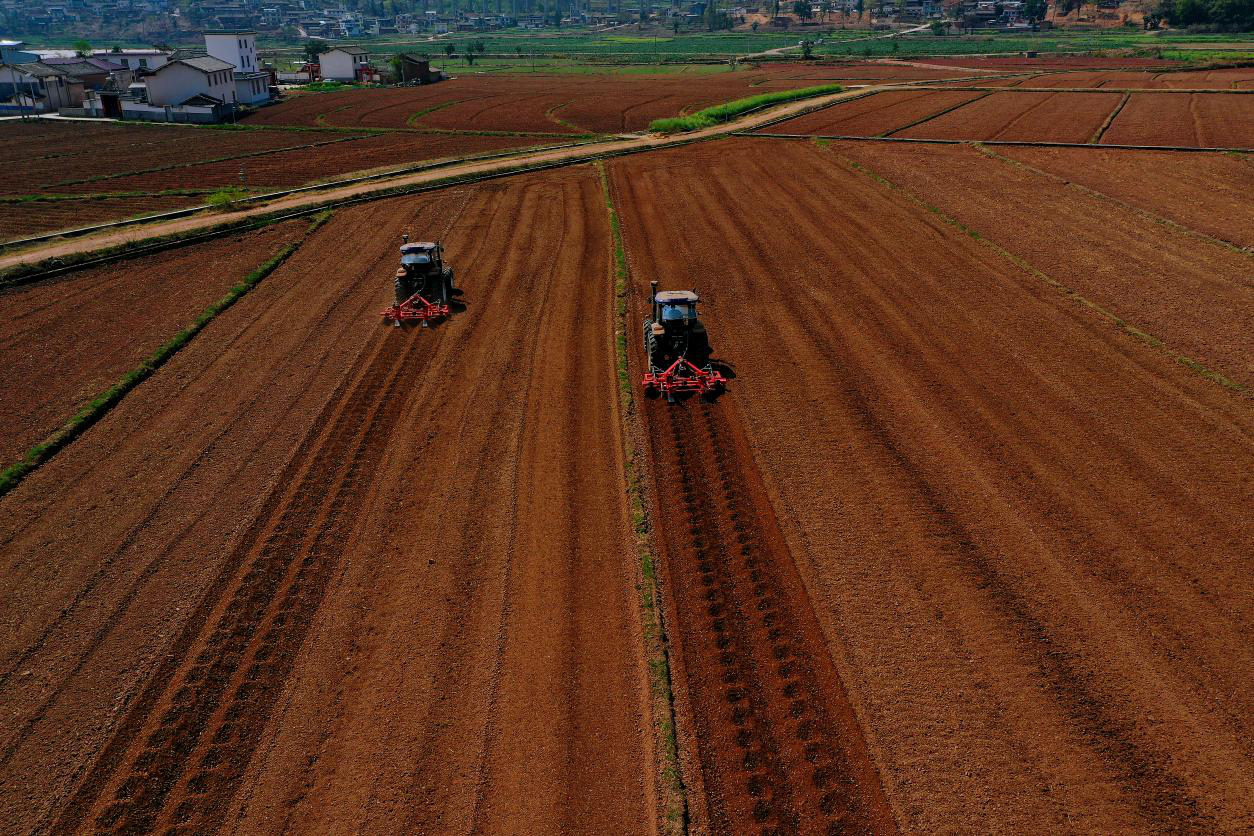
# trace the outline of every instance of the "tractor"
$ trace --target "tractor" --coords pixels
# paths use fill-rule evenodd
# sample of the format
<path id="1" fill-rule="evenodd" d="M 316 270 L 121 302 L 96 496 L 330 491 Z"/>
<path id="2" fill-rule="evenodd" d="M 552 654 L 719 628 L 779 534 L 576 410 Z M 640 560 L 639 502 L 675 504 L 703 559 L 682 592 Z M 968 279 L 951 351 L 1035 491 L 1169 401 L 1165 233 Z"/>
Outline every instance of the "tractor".
<path id="1" fill-rule="evenodd" d="M 432 321 L 447 317 L 451 310 L 450 305 L 455 294 L 453 268 L 444 266 L 441 243 L 423 242 L 410 243 L 406 232 L 400 249 L 401 263 L 394 278 L 395 304 L 382 312 L 383 318 L 398 327 L 408 322 L 420 322 L 424 328 Z"/>
<path id="2" fill-rule="evenodd" d="M 692 291 L 657 291 L 657 281 L 651 283 L 651 312 L 643 322 L 643 344 L 648 363 L 648 370 L 642 382 L 647 392 L 665 394 L 668 401 L 673 402 L 675 394 L 693 392 L 708 396 L 720 393 L 726 382 L 725 377 L 710 364 L 711 350 L 707 333 L 697 314 L 698 295 Z"/>

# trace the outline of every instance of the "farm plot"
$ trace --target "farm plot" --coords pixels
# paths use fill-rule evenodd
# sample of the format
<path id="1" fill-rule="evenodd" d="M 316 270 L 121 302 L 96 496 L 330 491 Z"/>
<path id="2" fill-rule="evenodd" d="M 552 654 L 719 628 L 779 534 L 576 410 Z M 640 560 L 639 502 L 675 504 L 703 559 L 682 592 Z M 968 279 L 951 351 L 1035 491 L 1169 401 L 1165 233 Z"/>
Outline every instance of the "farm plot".
<path id="1" fill-rule="evenodd" d="M 432 135 L 399 132 L 363 137 L 330 146 L 222 162 L 197 164 L 170 170 L 128 176 L 67 187 L 71 191 L 158 190 L 194 184 L 210 188 L 236 186 L 244 182 L 251 188 L 274 188 L 293 187 L 317 181 L 341 178 L 356 173 L 448 158 L 478 155 L 548 143 L 536 138 Z"/>
<path id="2" fill-rule="evenodd" d="M 14 121 L 0 123 L 0 193 L 27 194 L 55 190 L 60 183 L 99 176 L 307 145 L 343 137 L 335 134 L 296 133 L 277 131 L 225 131 L 186 126 L 144 125 L 124 125 L 83 121 L 55 122 L 40 120 L 56 126 L 52 128 Z"/>
<path id="3" fill-rule="evenodd" d="M 1165 94 L 1139 93 L 1132 95 L 1127 104 L 1111 124 L 1101 140 L 1103 144 L 1129 144 L 1194 147 L 1254 147 L 1254 96 L 1226 94 Z"/>
<path id="4" fill-rule="evenodd" d="M 0 471 L 18 459 L 25 451 L 57 429 L 89 401 L 110 387 L 252 271 L 301 234 L 304 222 L 277 225 L 195 246 L 73 273 L 54 279 L 0 291 L 5 316 L 0 323 L 0 364 L 7 370 L 6 384 L 0 391 L 0 422 L 6 429 L 0 441 Z"/>
<path id="5" fill-rule="evenodd" d="M 585 829 L 592 832 L 652 832 L 654 825 L 652 737 L 616 412 L 608 222 L 595 172 L 583 168 L 346 210 L 100 423 L 0 502 L 0 612 L 4 621 L 0 685 L 7 716 L 0 744 L 0 805 L 5 820 L 20 830 L 110 827 L 272 830 L 295 824 L 331 831 L 364 827 L 423 832 Z M 464 310 L 436 329 L 396 330 L 379 325 L 402 229 L 443 239 L 464 291 Z"/>
<path id="6" fill-rule="evenodd" d="M 814 112 L 764 129 L 769 132 L 857 136 L 873 136 L 884 135 L 980 97 L 978 92 L 889 91 L 876 94 Z"/>
<path id="7" fill-rule="evenodd" d="M 0 242 L 55 230 L 70 229 L 108 221 L 130 218 L 202 204 L 204 196 L 161 196 L 147 195 L 134 197 L 52 201 L 0 202 Z"/>
<path id="8" fill-rule="evenodd" d="M 485 75 L 456 78 L 431 86 L 393 90 L 358 90 L 302 95 L 253 115 L 249 124 L 289 124 L 420 129 L 455 132 L 520 132 L 550 134 L 610 133 L 643 130 L 654 119 L 754 94 L 757 84 L 771 81 L 771 89 L 807 86 L 807 79 L 778 79 L 758 70 L 698 76 L 677 75 L 642 77 L 615 75 Z"/>
<path id="9" fill-rule="evenodd" d="M 1251 586 L 1246 544 L 1250 543 L 1254 422 L 1244 400 L 1130 336 L 936 215 L 841 160 L 850 150 L 899 151 L 877 143 L 834 144 L 838 154 L 801 142 L 743 139 L 627 158 L 612 166 L 636 294 L 654 277 L 680 276 L 700 288 L 716 354 L 736 369 L 727 394 L 715 404 L 645 405 L 667 578 L 676 600 L 671 634 L 694 720 L 707 804 L 693 800 L 694 825 L 745 822 L 732 816 L 759 813 L 760 827 L 800 820 L 819 831 L 836 816 L 854 827 L 874 805 L 876 783 L 859 770 L 858 738 L 839 724 L 845 692 L 892 813 L 905 832 L 943 831 L 963 821 L 995 822 L 1008 831 L 1244 830 L 1254 818 L 1249 747 Z M 1073 244 L 1038 227 L 1051 214 L 1034 211 L 1021 243 L 1055 242 L 1051 252 L 1015 251 L 1045 271 Z M 981 180 L 946 157 L 928 169 L 929 183 L 952 195 Z M 1196 241 L 1158 235 L 1131 252 L 1197 259 Z M 702 645 L 716 637 L 729 648 L 780 653 L 772 659 L 727 667 Z M 1133 271 L 1119 237 L 1091 264 L 1104 276 Z M 973 227 L 984 235 L 1015 223 L 1004 216 Z M 830 663 L 842 688 L 814 689 Z M 1031 194 L 1015 187 L 998 204 L 1004 210 Z M 1175 289 L 1194 304 L 1224 298 Z M 903 171 L 927 161 L 921 152 L 904 159 Z"/>
<path id="10" fill-rule="evenodd" d="M 1242 384 L 1254 386 L 1254 283 L 1250 281 L 1251 256 L 1142 217 L 1117 204 L 1069 187 L 1064 183 L 966 147 L 920 148 L 878 143 L 840 143 L 838 152 L 910 191 L 994 243 L 1023 258 L 1057 282 L 1165 343 L 1170 349 Z M 1234 223 L 1252 226 L 1254 212 L 1247 201 L 1236 206 Z M 1190 200 L 1183 183 L 1176 203 Z"/>
<path id="11" fill-rule="evenodd" d="M 1226 154 L 1190 154 L 1186 156 L 1171 152 L 1060 148 L 1007 147 L 997 149 L 997 153 L 1112 197 L 1190 228 L 1246 248 L 1254 248 L 1254 212 L 1251 208 L 1249 196 L 1254 193 L 1254 165 Z"/>
<path id="12" fill-rule="evenodd" d="M 1088 142 L 1098 130 L 1120 100 L 1119 93 L 1082 93 L 997 92 L 893 135 L 901 138 L 938 139 Z"/>

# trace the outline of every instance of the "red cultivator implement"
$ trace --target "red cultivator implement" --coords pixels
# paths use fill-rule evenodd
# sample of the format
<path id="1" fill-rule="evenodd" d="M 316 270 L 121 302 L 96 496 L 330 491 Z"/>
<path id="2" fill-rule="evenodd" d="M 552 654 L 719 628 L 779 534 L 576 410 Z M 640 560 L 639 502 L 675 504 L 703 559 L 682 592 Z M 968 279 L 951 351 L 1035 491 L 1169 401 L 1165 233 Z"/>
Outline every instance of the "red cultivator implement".
<path id="1" fill-rule="evenodd" d="M 644 375 L 642 382 L 646 389 L 666 395 L 668 400 L 673 400 L 675 393 L 697 393 L 703 395 L 721 391 L 726 383 L 726 377 L 708 365 L 703 369 L 681 357 L 663 371 L 651 366 L 649 372 Z"/>
<path id="2" fill-rule="evenodd" d="M 419 294 L 415 293 L 403 302 L 385 309 L 382 313 L 385 322 L 392 322 L 397 328 L 408 322 L 420 321 L 424 327 L 429 321 L 449 316 L 451 307 L 447 304 L 429 302 Z"/>

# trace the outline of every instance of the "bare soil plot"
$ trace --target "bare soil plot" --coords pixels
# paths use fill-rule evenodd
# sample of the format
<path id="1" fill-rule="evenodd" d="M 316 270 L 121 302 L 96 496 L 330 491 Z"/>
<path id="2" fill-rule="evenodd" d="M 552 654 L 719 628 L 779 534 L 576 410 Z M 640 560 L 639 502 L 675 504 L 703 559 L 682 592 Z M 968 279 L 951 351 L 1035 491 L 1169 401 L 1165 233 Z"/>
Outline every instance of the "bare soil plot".
<path id="1" fill-rule="evenodd" d="M 814 112 L 767 128 L 769 132 L 862 136 L 874 136 L 888 133 L 916 121 L 939 113 L 944 110 L 978 98 L 981 94 L 977 92 L 890 91 L 876 94 Z"/>
<path id="2" fill-rule="evenodd" d="M 1008 831 L 1244 830 L 1254 819 L 1249 750 L 1251 586 L 1246 545 L 1254 534 L 1246 509 L 1254 499 L 1254 424 L 1247 403 L 1116 328 L 938 217 L 810 143 L 778 141 L 768 153 L 746 139 L 625 158 L 613 166 L 637 293 L 650 278 L 700 287 L 715 351 L 737 371 L 726 396 L 710 407 L 692 402 L 643 417 L 663 443 L 653 446 L 664 539 L 684 544 L 670 578 L 677 597 L 707 574 L 687 537 L 682 460 L 692 462 L 697 502 L 760 479 L 764 491 L 739 505 L 754 567 L 739 552 L 739 540 L 702 531 L 730 648 L 740 641 L 733 625 L 767 636 L 775 619 L 812 611 L 902 831 L 944 831 L 963 821 L 995 822 Z M 768 679 L 761 693 L 731 694 L 710 713 L 719 720 L 741 710 L 746 747 L 764 759 L 719 767 L 720 738 L 698 738 L 708 805 L 693 812 L 714 821 L 758 785 L 770 817 L 808 811 L 809 787 L 840 788 L 829 809 L 848 816 L 848 796 L 867 785 L 843 779 L 853 763 L 819 718 L 838 696 L 815 702 L 798 660 L 813 659 L 814 640 L 785 621 L 783 661 L 747 667 Z M 1032 194 L 987 173 L 975 177 L 948 151 L 850 142 L 839 151 L 901 154 L 897 173 L 922 165 L 936 192 L 956 196 L 983 178 L 1006 190 L 996 208 L 1005 212 Z M 767 774 L 819 730 L 823 764 L 797 768 L 795 796 L 744 774 L 746 765 Z M 1038 205 L 1016 250 L 1044 270 L 1080 244 L 1041 228 Z M 1096 226 L 1115 240 L 1089 263 L 1103 279 L 1130 272 L 1122 230 Z M 775 671 L 794 679 L 798 717 L 767 725 Z M 1196 258 L 1194 240 L 1157 237 L 1131 251 L 1138 257 Z M 700 607 L 694 639 L 684 634 L 682 602 L 674 641 L 686 668 L 697 637 L 720 629 Z M 724 700 L 717 676 L 700 667 L 689 690 L 696 703 L 703 688 Z M 975 227 L 984 235 L 1019 226 L 1013 216 Z M 758 609 L 753 584 L 738 579 L 753 572 L 771 604 Z M 763 517 L 777 521 L 780 540 L 763 544 Z M 790 562 L 805 590 L 797 598 L 787 576 Z M 1077 224 L 1101 219 L 1081 204 Z M 722 460 L 740 468 L 724 482 Z M 1209 299 L 1188 286 L 1175 296 Z M 829 824 L 823 809 L 806 823 Z"/>
<path id="3" fill-rule="evenodd" d="M 230 131 L 178 125 L 126 125 L 108 122 L 38 120 L 47 125 L 33 125 L 16 121 L 0 122 L 0 190 L 13 194 L 27 194 L 57 190 L 54 184 L 105 174 L 113 174 L 271 150 L 304 146 L 342 137 L 331 133 L 267 131 Z"/>
<path id="4" fill-rule="evenodd" d="M 950 57 L 930 57 L 924 60 L 930 65 L 944 65 L 977 69 L 1038 70 L 1087 70 L 1157 68 L 1167 68 L 1180 66 L 1179 62 L 1151 58 L 1076 56 L 1045 56 L 1033 59 L 1016 56 Z"/>
<path id="5" fill-rule="evenodd" d="M 1150 86 L 1180 89 L 1249 89 L 1254 83 L 1254 67 L 1243 67 L 1201 71 L 1193 71 L 1162 73 L 1155 75 Z"/>
<path id="6" fill-rule="evenodd" d="M 353 173 L 441 159 L 477 155 L 556 142 L 540 138 L 434 135 L 400 132 L 358 138 L 334 145 L 238 160 L 201 164 L 68 187 L 67 191 L 159 190 L 193 185 L 209 188 L 236 186 L 243 182 L 253 188 L 273 188 L 292 187 L 323 180 L 338 179 Z"/>
<path id="7" fill-rule="evenodd" d="M 110 387 L 252 271 L 301 234 L 305 222 L 289 222 L 199 245 L 69 274 L 55 279 L 0 291 L 4 313 L 0 321 L 0 364 L 7 370 L 5 387 L 0 388 L 0 423 L 6 428 L 0 441 L 0 470 L 17 460 L 25 451 L 57 429 L 90 400 Z"/>
<path id="8" fill-rule="evenodd" d="M 1084 93 L 998 92 L 893 135 L 904 138 L 1088 142 L 1119 101 L 1119 94 Z"/>
<path id="9" fill-rule="evenodd" d="M 0 501 L 0 566 L 4 624 L 0 678 L 7 718 L 0 742 L 0 808 L 16 828 L 109 826 L 276 829 L 295 823 L 329 831 L 359 827 L 426 832 L 520 829 L 650 832 L 654 824 L 650 720 L 614 393 L 608 222 L 595 171 L 582 169 L 346 210 L 73 446 Z M 402 229 L 444 239 L 467 308 L 436 329 L 396 330 L 380 325 Z"/>
<path id="10" fill-rule="evenodd" d="M 811 85 L 808 78 L 790 78 L 761 71 L 740 71 L 699 76 L 539 75 L 468 75 L 425 87 L 383 90 L 356 90 L 295 96 L 280 105 L 263 109 L 250 118 L 250 124 L 332 125 L 346 127 L 422 128 L 453 131 L 533 132 L 555 134 L 605 133 L 644 130 L 651 120 L 754 94 L 758 85 L 769 82 L 769 90 Z"/>
<path id="11" fill-rule="evenodd" d="M 1197 147 L 1254 147 L 1254 98 L 1241 95 L 1203 94 L 1164 94 L 1142 93 L 1133 95 L 1102 138 L 1102 144 L 1132 144 Z"/>
<path id="12" fill-rule="evenodd" d="M 144 196 L 136 197 L 57 201 L 36 201 L 16 203 L 0 203 L 0 242 L 51 231 L 67 229 L 150 214 L 203 204 L 204 196 Z"/>
<path id="13" fill-rule="evenodd" d="M 1254 382 L 1254 285 L 1251 281 L 1251 257 L 1139 216 L 1122 207 L 1067 187 L 1062 182 L 998 160 L 967 147 L 908 147 L 878 143 L 842 143 L 839 151 L 913 192 L 994 243 L 1022 257 L 1055 280 L 1162 341 L 1177 352 L 1248 386 Z M 1247 202 L 1238 215 L 1249 226 L 1252 215 Z"/>
<path id="14" fill-rule="evenodd" d="M 1249 196 L 1254 193 L 1254 165 L 1226 154 L 1190 154 L 1186 156 L 1171 152 L 1060 148 L 1005 147 L 996 149 L 999 153 L 1174 221 L 1187 227 L 1245 247 L 1254 247 L 1254 212 Z"/>

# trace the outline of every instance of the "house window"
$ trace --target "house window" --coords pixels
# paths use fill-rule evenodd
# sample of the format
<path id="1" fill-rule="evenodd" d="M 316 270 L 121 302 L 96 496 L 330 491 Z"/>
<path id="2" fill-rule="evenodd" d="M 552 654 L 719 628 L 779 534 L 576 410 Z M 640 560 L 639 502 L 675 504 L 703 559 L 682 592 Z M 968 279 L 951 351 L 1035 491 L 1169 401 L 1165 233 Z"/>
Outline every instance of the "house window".
<path id="1" fill-rule="evenodd" d="M 148 64 L 146 57 L 138 59 L 139 67 L 143 68 L 147 68 Z"/>

